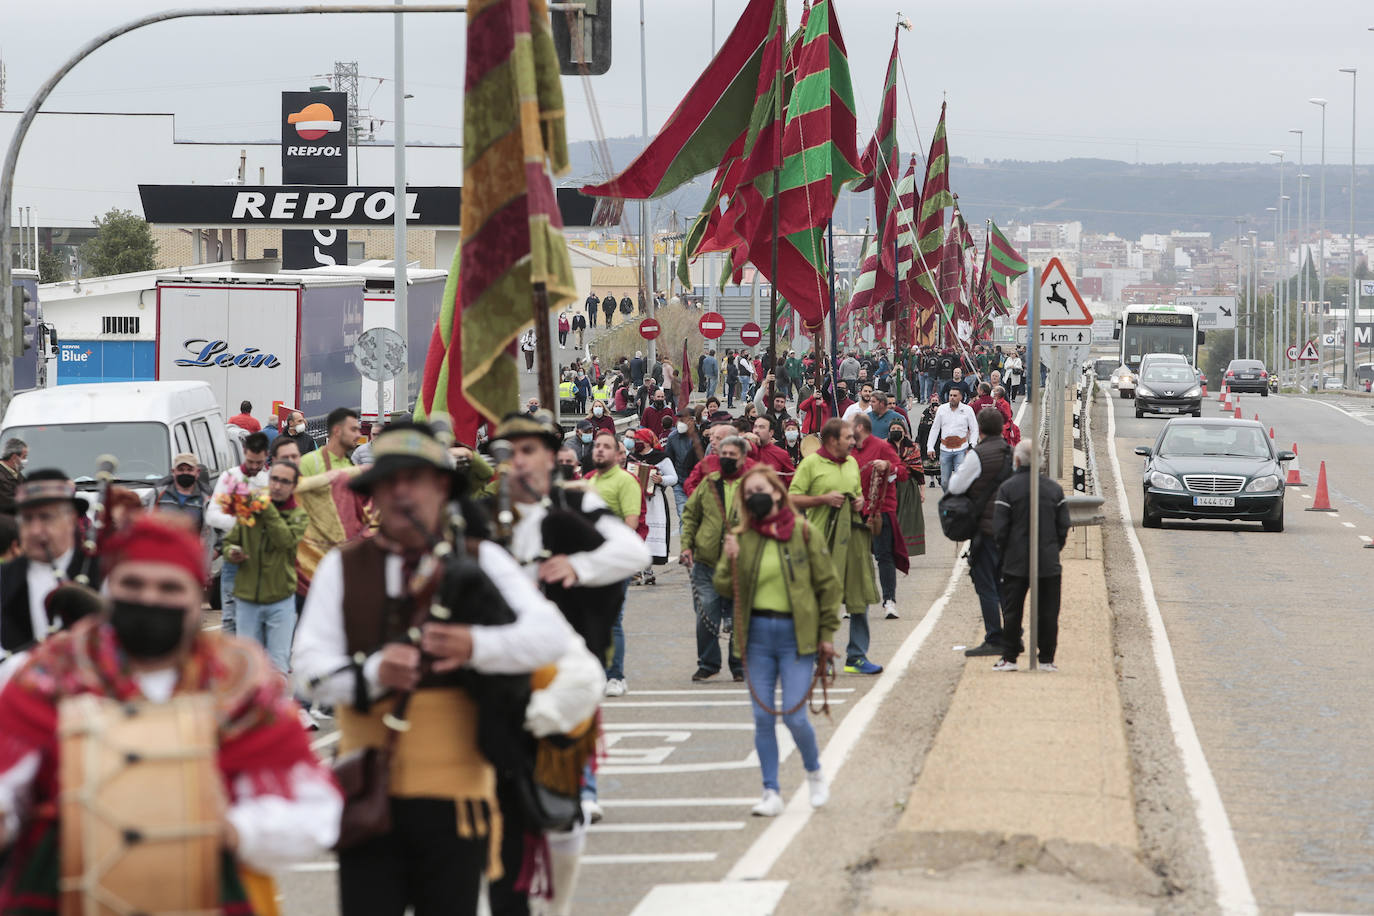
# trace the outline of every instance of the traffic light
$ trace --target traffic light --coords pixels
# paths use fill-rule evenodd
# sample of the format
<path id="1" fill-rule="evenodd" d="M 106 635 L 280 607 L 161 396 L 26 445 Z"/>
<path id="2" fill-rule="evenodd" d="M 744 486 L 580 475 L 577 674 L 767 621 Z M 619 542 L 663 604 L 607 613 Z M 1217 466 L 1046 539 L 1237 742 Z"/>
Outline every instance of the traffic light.
<path id="1" fill-rule="evenodd" d="M 13 310 L 13 326 L 15 335 L 13 342 L 13 356 L 22 358 L 31 346 L 26 339 L 25 333 L 34 323 L 28 318 L 26 305 L 32 301 L 32 296 L 27 288 L 17 285 L 11 298 L 11 302 Z"/>
<path id="2" fill-rule="evenodd" d="M 554 9 L 551 14 L 552 31 L 561 74 L 566 75 L 602 75 L 608 71 L 612 62 L 611 0 L 571 0 L 571 5 L 581 4 L 582 9 Z"/>

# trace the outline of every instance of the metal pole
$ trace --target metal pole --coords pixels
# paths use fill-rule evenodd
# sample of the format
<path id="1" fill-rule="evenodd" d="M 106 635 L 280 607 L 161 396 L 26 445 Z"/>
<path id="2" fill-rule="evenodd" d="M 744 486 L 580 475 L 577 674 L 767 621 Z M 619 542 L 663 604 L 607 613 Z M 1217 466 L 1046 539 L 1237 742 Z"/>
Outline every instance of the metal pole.
<path id="1" fill-rule="evenodd" d="M 11 213 L 14 177 L 19 153 L 27 134 L 41 107 L 62 79 L 78 64 L 92 53 L 116 38 L 149 25 L 185 18 L 271 15 L 393 13 L 398 9 L 394 5 L 381 3 L 349 7 L 320 4 L 300 6 L 193 9 L 175 9 L 150 14 L 109 29 L 84 44 L 53 73 L 36 91 L 15 127 L 0 174 L 0 342 L 16 339 L 12 308 Z M 0 344 L 0 412 L 6 408 L 13 393 L 13 359 L 11 349 Z M 467 4 L 431 4 L 400 7 L 405 12 L 435 13 L 446 12 L 466 12 Z"/>
<path id="2" fill-rule="evenodd" d="M 1302 129 L 1290 129 L 1289 132 L 1297 134 L 1299 141 L 1299 168 L 1297 176 L 1296 214 L 1298 226 L 1298 278 L 1297 287 L 1299 308 L 1305 312 L 1305 278 L 1303 245 L 1305 236 L 1304 211 L 1304 191 L 1303 187 L 1304 171 L 1304 135 Z M 1302 326 L 1302 321 L 1295 315 L 1289 314 L 1296 327 Z M 1302 343 L 1306 344 L 1304 336 Z"/>
<path id="3" fill-rule="evenodd" d="M 640 295 L 644 297 L 647 315 L 652 318 L 656 312 L 652 279 L 654 271 L 654 246 L 652 226 L 652 204 L 648 201 L 642 201 L 640 205 L 642 263 L 640 281 Z M 645 0 L 640 0 L 639 6 L 640 18 L 641 72 L 641 122 L 643 142 L 646 148 L 649 142 L 647 100 L 647 51 L 645 25 Z M 657 347 L 656 338 L 648 341 L 648 366 L 657 364 Z"/>
<path id="4" fill-rule="evenodd" d="M 1235 248 L 1236 270 L 1236 289 L 1238 296 L 1243 296 L 1242 289 L 1241 227 L 1244 220 L 1238 217 L 1234 220 L 1236 224 L 1236 244 Z M 1241 331 L 1241 325 L 1238 320 L 1233 331 L 1233 361 L 1239 357 L 1239 338 Z M 1238 305 L 1235 311 L 1238 318 L 1240 309 Z M 1238 303 L 1244 300 L 1238 297 Z"/>
<path id="5" fill-rule="evenodd" d="M 406 199 L 406 166 L 404 60 L 404 14 L 396 13 L 393 18 L 394 40 L 394 91 L 395 125 L 393 156 L 394 162 L 394 303 L 393 328 L 408 328 L 407 226 L 406 217 L 408 210 Z M 409 410 L 408 365 L 394 382 L 398 403 L 405 402 L 405 409 Z M 385 410 L 379 386 L 378 419 L 382 424 L 385 420 Z M 401 0 L 396 0 L 397 6 L 401 6 Z M 407 363 L 411 357 L 407 352 Z"/>
<path id="6" fill-rule="evenodd" d="M 1349 270 L 1349 284 L 1344 349 L 1344 384 L 1347 389 L 1354 389 L 1354 347 L 1356 316 L 1358 305 L 1358 290 L 1356 278 L 1356 256 L 1354 248 L 1356 197 L 1356 110 L 1357 68 L 1341 68 L 1340 72 L 1349 73 L 1352 77 L 1352 119 L 1350 191 Z"/>
<path id="7" fill-rule="evenodd" d="M 1039 340 L 1041 325 L 1041 312 L 1039 308 L 1040 276 L 1038 268 L 1032 266 L 1030 274 L 1027 351 L 1029 358 L 1027 369 L 1027 398 L 1031 413 L 1030 429 L 1036 438 L 1031 453 L 1029 502 L 1030 508 L 1029 531 L 1029 610 L 1026 642 L 1029 670 L 1038 668 L 1038 613 L 1040 597 L 1039 586 L 1039 499 L 1041 462 L 1038 435 L 1040 422 L 1037 392 L 1039 375 Z"/>
<path id="8" fill-rule="evenodd" d="M 1319 106 L 1321 110 L 1321 163 L 1318 237 L 1319 253 L 1317 260 L 1318 276 L 1318 336 L 1324 335 L 1326 310 L 1325 281 L 1325 211 L 1326 195 L 1325 191 L 1326 165 L 1325 155 L 1326 145 L 1326 99 L 1314 98 L 1310 102 Z"/>

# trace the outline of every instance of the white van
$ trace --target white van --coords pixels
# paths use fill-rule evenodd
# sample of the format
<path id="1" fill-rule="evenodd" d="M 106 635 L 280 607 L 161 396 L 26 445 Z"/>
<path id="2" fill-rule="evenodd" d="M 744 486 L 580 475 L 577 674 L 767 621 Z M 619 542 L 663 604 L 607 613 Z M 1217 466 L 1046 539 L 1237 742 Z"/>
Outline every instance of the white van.
<path id="1" fill-rule="evenodd" d="M 71 475 L 81 489 L 94 489 L 97 457 L 111 453 L 118 461 L 116 481 L 139 492 L 146 502 L 151 500 L 152 487 L 170 476 L 173 455 L 184 452 L 194 453 L 212 482 L 225 469 L 242 461 L 238 443 L 226 433 L 226 423 L 209 383 L 201 381 L 150 381 L 68 385 L 17 394 L 11 401 L 0 426 L 0 443 L 17 436 L 29 446 L 28 469 L 59 468 Z"/>

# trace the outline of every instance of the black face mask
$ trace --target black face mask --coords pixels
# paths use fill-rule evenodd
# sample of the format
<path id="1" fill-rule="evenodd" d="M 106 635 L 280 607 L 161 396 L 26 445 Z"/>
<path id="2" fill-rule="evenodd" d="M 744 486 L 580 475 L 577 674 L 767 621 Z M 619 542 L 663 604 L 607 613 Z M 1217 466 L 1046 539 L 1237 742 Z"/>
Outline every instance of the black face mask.
<path id="1" fill-rule="evenodd" d="M 198 479 L 196 474 L 179 474 L 175 475 L 175 481 L 177 485 L 183 488 L 191 488 Z"/>
<path id="2" fill-rule="evenodd" d="M 574 479 L 576 472 L 576 465 L 560 464 L 558 467 L 558 473 L 560 478 L 565 481 L 570 481 Z"/>
<path id="3" fill-rule="evenodd" d="M 731 457 L 721 457 L 719 461 L 721 472 L 728 477 L 736 473 L 738 469 L 738 459 Z"/>
<path id="4" fill-rule="evenodd" d="M 139 660 L 159 659 L 170 655 L 182 642 L 185 630 L 185 612 L 178 608 L 115 600 L 110 621 L 121 646 L 130 657 Z"/>
<path id="5" fill-rule="evenodd" d="M 774 505 L 773 498 L 770 494 L 762 492 L 755 492 L 746 497 L 744 502 L 747 509 L 755 518 L 762 519 L 766 517 L 773 511 Z"/>
<path id="6" fill-rule="evenodd" d="M 661 410 L 665 406 L 666 402 L 663 400 L 655 400 L 653 403 L 654 407 Z"/>

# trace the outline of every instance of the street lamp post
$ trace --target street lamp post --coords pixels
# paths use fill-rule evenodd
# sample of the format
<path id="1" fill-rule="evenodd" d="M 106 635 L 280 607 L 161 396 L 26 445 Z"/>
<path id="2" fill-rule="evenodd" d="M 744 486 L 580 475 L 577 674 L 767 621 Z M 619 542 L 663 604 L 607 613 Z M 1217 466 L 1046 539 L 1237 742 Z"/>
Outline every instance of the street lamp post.
<path id="1" fill-rule="evenodd" d="M 1344 383 L 1347 389 L 1354 389 L 1354 348 L 1356 313 L 1358 308 L 1358 288 L 1356 284 L 1356 259 L 1354 243 L 1355 225 L 1356 163 L 1356 108 L 1357 68 L 1339 68 L 1339 72 L 1351 74 L 1352 80 L 1352 126 L 1351 149 L 1349 253 L 1349 290 L 1347 300 L 1347 316 L 1345 334 L 1344 359 L 1345 364 Z"/>
<path id="2" fill-rule="evenodd" d="M 1278 291 L 1278 279 L 1279 271 L 1278 267 L 1279 207 L 1266 207 L 1266 211 L 1274 212 L 1274 246 L 1275 276 L 1272 291 L 1273 298 L 1268 308 L 1263 311 L 1264 348 L 1271 373 L 1277 373 L 1278 361 L 1276 356 L 1277 350 L 1275 345 L 1276 331 L 1275 325 L 1271 320 L 1271 315 L 1277 301 Z"/>
<path id="3" fill-rule="evenodd" d="M 1326 305 L 1324 284 L 1325 280 L 1325 205 L 1326 201 L 1325 186 L 1326 171 L 1325 166 L 1326 112 L 1327 99 L 1313 98 L 1308 101 L 1321 108 L 1321 161 L 1318 240 L 1320 248 L 1317 264 L 1318 270 L 1318 336 L 1324 336 Z"/>
<path id="4" fill-rule="evenodd" d="M 1238 295 L 1238 303 L 1243 301 L 1242 284 L 1242 268 L 1243 260 L 1241 254 L 1241 227 L 1246 221 L 1241 217 L 1236 217 L 1234 221 L 1236 225 L 1236 245 L 1235 250 L 1236 274 L 1236 291 Z M 1239 357 L 1239 338 L 1241 331 L 1241 323 L 1237 321 L 1233 330 L 1233 361 Z M 1239 312 L 1238 306 L 1235 312 Z"/>
<path id="5" fill-rule="evenodd" d="M 1247 335 L 1246 358 L 1254 358 L 1255 348 L 1255 332 L 1256 302 L 1258 290 L 1259 271 L 1258 267 L 1259 251 L 1258 230 L 1250 230 L 1249 234 L 1251 242 L 1250 248 L 1251 256 L 1249 267 L 1249 321 L 1247 327 Z"/>
<path id="6" fill-rule="evenodd" d="M 1299 309 L 1305 311 L 1306 294 L 1304 262 L 1304 252 L 1305 228 L 1304 215 L 1305 211 L 1303 182 L 1305 177 L 1304 172 L 1304 142 L 1303 129 L 1289 129 L 1289 133 L 1296 134 L 1299 140 L 1299 167 L 1297 178 L 1296 218 L 1298 225 L 1297 245 L 1298 249 L 1298 269 L 1297 298 Z M 1294 326 L 1303 324 L 1290 310 L 1289 320 Z"/>
<path id="7" fill-rule="evenodd" d="M 1283 276 L 1281 304 L 1277 319 L 1280 332 L 1278 341 L 1281 355 L 1286 358 L 1287 341 L 1291 339 L 1291 304 L 1290 291 L 1286 273 L 1288 265 L 1286 250 L 1286 242 L 1292 226 L 1290 204 L 1292 195 L 1282 195 L 1280 199 L 1280 227 L 1284 242 Z M 1290 374 L 1289 380 L 1292 381 L 1292 373 L 1296 365 L 1286 366 Z"/>
<path id="8" fill-rule="evenodd" d="M 1285 154 L 1280 150 L 1271 150 L 1269 154 L 1277 158 L 1279 163 L 1279 195 L 1276 210 L 1275 256 L 1276 260 L 1275 291 L 1275 298 L 1271 306 L 1274 315 L 1272 326 L 1275 332 L 1273 337 L 1276 342 L 1281 335 L 1278 334 L 1279 322 L 1283 305 L 1283 295 L 1286 284 L 1281 281 L 1286 272 L 1285 246 L 1282 241 L 1282 234 L 1284 230 L 1283 209 L 1284 168 Z M 1278 357 L 1277 344 L 1273 347 L 1275 354 L 1273 366 L 1281 366 Z"/>

